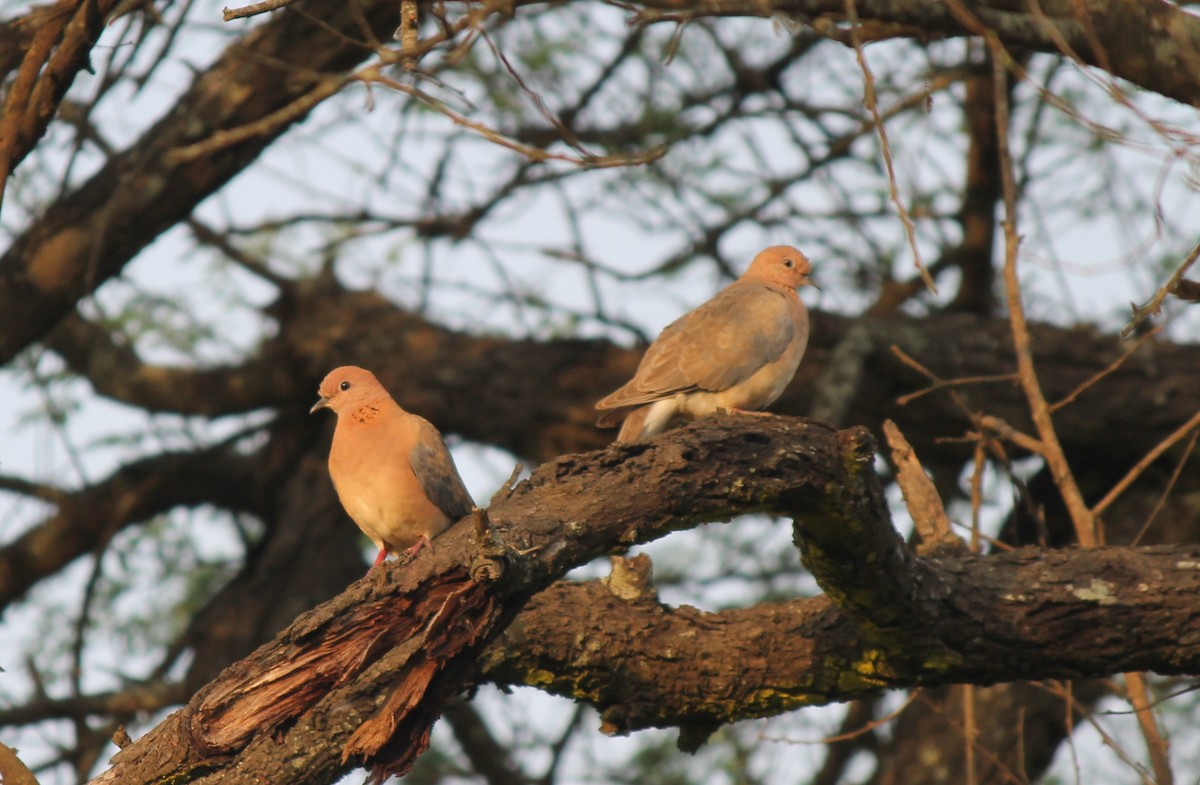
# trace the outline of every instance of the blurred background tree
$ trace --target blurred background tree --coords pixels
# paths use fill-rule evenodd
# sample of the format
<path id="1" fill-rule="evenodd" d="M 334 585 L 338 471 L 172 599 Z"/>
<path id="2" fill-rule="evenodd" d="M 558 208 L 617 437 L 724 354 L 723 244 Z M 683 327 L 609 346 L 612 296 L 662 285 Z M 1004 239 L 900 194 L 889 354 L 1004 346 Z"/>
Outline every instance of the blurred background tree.
<path id="1" fill-rule="evenodd" d="M 1088 504 L 1096 504 L 1154 447 L 1176 438 L 1101 516 L 1108 544 L 1196 542 L 1200 476 L 1190 464 L 1200 392 L 1195 315 L 1168 299 L 1162 330 L 1119 342 L 1131 300 L 1146 302 L 1196 244 L 1200 22 L 1185 3 L 807 2 L 422 3 L 417 49 L 393 41 L 401 9 L 394 2 L 306 0 L 227 22 L 209 2 L 63 0 L 49 5 L 4 4 L 0 304 L 0 385 L 7 414 L 0 454 L 0 605 L 4 610 L 0 727 L 44 783 L 82 781 L 103 767 L 119 725 L 138 735 L 224 668 L 362 575 L 367 545 L 340 510 L 323 467 L 332 423 L 305 414 L 325 370 L 349 362 L 373 368 L 399 401 L 447 433 L 477 501 L 483 505 L 513 467 L 606 445 L 591 404 L 630 375 L 645 339 L 739 273 L 762 245 L 789 242 L 809 253 L 821 284 L 809 356 L 776 411 L 876 429 L 889 416 L 908 434 L 965 536 L 985 551 L 1017 544 L 1067 545 L 1076 536 L 1048 468 L 1017 444 L 978 436 L 983 414 L 1033 433 L 1014 362 L 1004 284 L 1004 148 L 1010 149 L 1021 280 L 1042 385 L 1053 411 L 1065 454 Z M 1157 724 L 1134 721 L 1124 680 L 940 688 L 725 725 L 694 757 L 677 753 L 672 730 L 603 739 L 594 710 L 532 689 L 503 694 L 491 685 L 450 708 L 411 782 L 892 783 L 1163 782 L 1172 776 L 1165 739 L 1195 749 L 1197 701 L 1184 695 L 1156 705 Z M 663 601 L 720 610 L 819 592 L 780 522 L 753 519 L 677 534 L 648 548 Z M 919 365 L 943 379 L 976 380 L 907 400 L 932 382 Z M 1180 690 L 1177 681 L 1152 678 L 1150 699 Z M 1196 762 L 1176 753 L 1176 767 L 1194 780 Z M 604 564 L 581 568 L 580 581 L 606 574 Z"/>

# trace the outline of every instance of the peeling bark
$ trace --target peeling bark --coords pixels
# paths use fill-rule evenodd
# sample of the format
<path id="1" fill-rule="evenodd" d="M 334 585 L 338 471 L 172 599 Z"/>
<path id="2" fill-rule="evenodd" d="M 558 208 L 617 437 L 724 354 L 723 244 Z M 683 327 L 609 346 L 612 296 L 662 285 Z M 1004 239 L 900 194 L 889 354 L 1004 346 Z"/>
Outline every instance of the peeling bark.
<path id="1" fill-rule="evenodd" d="M 250 782 L 282 770 L 297 771 L 296 782 L 326 782 L 362 756 L 378 776 L 406 771 L 427 742 L 430 726 L 449 697 L 471 683 L 472 663 L 534 594 L 548 587 L 569 569 L 604 553 L 696 524 L 749 512 L 771 511 L 791 517 L 807 563 L 829 593 L 824 612 L 839 621 L 810 626 L 819 647 L 828 625 L 862 641 L 849 659 L 831 664 L 826 657 L 799 681 L 826 672 L 833 677 L 811 701 L 844 700 L 886 686 L 1092 675 L 1144 668 L 1183 674 L 1200 671 L 1200 623 L 1192 612 L 1200 581 L 1200 547 L 1021 551 L 990 557 L 920 559 L 910 554 L 891 527 L 873 465 L 875 445 L 863 429 L 837 431 L 803 420 L 721 416 L 662 436 L 651 442 L 568 456 L 542 466 L 483 514 L 473 515 L 438 540 L 433 552 L 390 572 L 386 587 L 362 580 L 331 601 L 303 615 L 271 642 L 229 669 L 162 724 L 121 752 L 97 782 L 205 781 Z M 772 635 L 792 637 L 800 624 L 762 623 L 759 644 Z M 709 615 L 672 611 L 674 623 L 711 626 Z M 646 715 L 609 706 L 605 715 L 631 725 Z M 795 706 L 781 690 L 774 698 L 776 712 Z M 656 667 L 669 665 L 658 648 Z"/>

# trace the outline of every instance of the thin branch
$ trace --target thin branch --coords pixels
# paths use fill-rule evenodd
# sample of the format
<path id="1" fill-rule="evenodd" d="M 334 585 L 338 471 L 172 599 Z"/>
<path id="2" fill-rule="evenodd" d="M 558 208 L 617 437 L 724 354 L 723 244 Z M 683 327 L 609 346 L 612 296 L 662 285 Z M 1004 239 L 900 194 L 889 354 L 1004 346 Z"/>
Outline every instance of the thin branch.
<path id="1" fill-rule="evenodd" d="M 999 154 L 1005 210 L 1004 222 L 1005 258 L 1003 273 L 1019 376 L 1043 450 L 1042 454 L 1055 480 L 1071 518 L 1080 545 L 1087 547 L 1095 546 L 1100 540 L 1095 519 L 1087 507 L 1067 461 L 1053 424 L 1050 410 L 1041 388 L 1034 365 L 1029 330 L 1024 311 L 1017 268 L 1020 238 L 1017 232 L 1017 215 L 1016 194 L 1009 141 L 1010 107 L 1005 87 L 1007 76 L 1005 69 L 1010 59 L 993 34 L 984 37 L 992 51 L 995 74 L 996 110 Z"/>
<path id="2" fill-rule="evenodd" d="M 1126 338 L 1133 334 L 1144 321 L 1160 313 L 1162 306 L 1166 299 L 1179 284 L 1186 272 L 1200 257 L 1200 243 L 1197 243 L 1184 261 L 1176 270 L 1168 281 L 1156 291 L 1155 295 L 1146 303 L 1141 306 L 1132 305 L 1133 315 L 1131 319 L 1121 332 L 1121 336 Z"/>
<path id="3" fill-rule="evenodd" d="M 1078 396 L 1098 382 L 1114 372 L 1130 357 L 1150 339 L 1161 332 L 1161 327 L 1156 327 L 1145 334 L 1132 346 L 1127 349 L 1119 358 L 1083 382 L 1060 400 L 1050 405 L 1049 410 L 1052 413 L 1073 402 Z"/>
<path id="4" fill-rule="evenodd" d="M 1010 383 L 1019 381 L 1019 375 L 1014 373 L 964 377 L 947 380 L 936 380 L 924 389 L 898 397 L 896 401 L 899 405 L 904 406 L 921 397 L 937 391 L 949 388 L 971 385 L 1001 383 L 1005 382 Z"/>
<path id="5" fill-rule="evenodd" d="M 198 218 L 193 216 L 186 219 L 186 223 L 200 243 L 212 246 L 222 252 L 229 260 L 256 276 L 273 285 L 282 292 L 291 291 L 296 283 L 291 279 L 277 274 L 272 271 L 266 261 L 244 251 L 237 247 L 229 238 L 228 234 L 221 233 L 211 227 Z"/>
<path id="6" fill-rule="evenodd" d="M 1016 429 L 1000 418 L 990 415 L 979 415 L 978 424 L 982 427 L 1002 438 L 1034 454 L 1045 457 L 1045 446 L 1043 442 Z"/>
<path id="7" fill-rule="evenodd" d="M 366 83 L 379 83 L 415 98 L 460 126 L 470 129 L 494 144 L 516 152 L 535 162 L 554 160 L 566 162 L 585 169 L 638 166 L 652 163 L 666 154 L 667 147 L 662 145 L 637 153 L 598 156 L 587 154 L 575 156 L 551 152 L 547 149 L 523 144 L 482 123 L 470 119 L 452 109 L 442 101 L 414 86 L 402 83 L 384 75 L 377 65 L 362 70 L 354 77 Z"/>
<path id="8" fill-rule="evenodd" d="M 1100 737 L 1104 745 L 1112 749 L 1119 759 L 1135 772 L 1144 785 L 1156 785 L 1143 765 L 1132 758 L 1119 741 L 1106 731 L 1091 712 L 1074 697 L 1069 689 L 1064 689 L 1060 687 L 1056 692 L 1068 702 L 1069 706 L 1079 712 L 1090 726 L 1095 730 Z"/>
<path id="9" fill-rule="evenodd" d="M 117 691 L 59 698 L 52 698 L 43 694 L 24 704 L 0 709 L 0 725 L 7 726 L 29 725 L 52 719 L 74 718 L 81 719 L 98 715 L 130 716 L 137 714 L 150 714 L 172 705 L 185 701 L 188 697 L 188 690 L 184 684 L 162 680 L 135 683 Z"/>
<path id="10" fill-rule="evenodd" d="M 38 785 L 38 780 L 19 758 L 16 750 L 0 743 L 0 781 L 8 785 Z"/>
<path id="11" fill-rule="evenodd" d="M 1200 410 L 1190 418 L 1190 419 L 1152 449 L 1115 485 L 1108 492 L 1091 510 L 1092 515 L 1100 517 L 1116 499 L 1164 452 L 1180 440 L 1187 436 L 1200 425 Z"/>
<path id="12" fill-rule="evenodd" d="M 60 504 L 69 496 L 69 492 L 59 487 L 43 483 L 38 483 L 19 477 L 11 475 L 0 475 L 0 490 L 8 491 L 23 496 L 54 504 Z"/>
<path id="13" fill-rule="evenodd" d="M 209 157 L 223 150 L 254 139 L 267 137 L 307 115 L 314 108 L 323 101 L 339 92 L 344 86 L 354 79 L 351 75 L 322 78 L 300 97 L 278 109 L 265 115 L 250 123 L 227 130 L 215 130 L 202 141 L 176 148 L 165 154 L 164 161 L 169 167 L 184 164 L 203 158 Z"/>
<path id="14" fill-rule="evenodd" d="M 223 20 L 227 22 L 241 18 L 245 18 L 279 9 L 293 4 L 299 0 L 261 0 L 263 1 L 236 8 L 223 8 Z"/>
<path id="15" fill-rule="evenodd" d="M 1194 430 L 1188 444 L 1177 462 L 1172 474 L 1159 496 L 1154 506 L 1147 516 L 1145 521 L 1135 536 L 1130 542 L 1131 546 L 1139 544 L 1159 514 L 1165 506 L 1193 452 L 1200 437 L 1200 430 Z"/>
<path id="16" fill-rule="evenodd" d="M 1126 690 L 1128 698 L 1135 711 L 1140 729 L 1146 742 L 1155 776 L 1155 785 L 1174 785 L 1174 779 L 1170 764 L 1168 742 L 1161 732 L 1154 716 L 1144 674 L 1140 672 L 1125 673 Z"/>
<path id="17" fill-rule="evenodd" d="M 965 684 L 962 688 L 962 710 L 963 714 L 962 731 L 964 750 L 966 779 L 966 785 L 977 785 L 978 781 L 976 767 L 976 748 L 979 735 L 975 711 L 975 685 Z"/>
<path id="18" fill-rule="evenodd" d="M 895 173 L 890 145 L 883 119 L 879 111 L 873 76 L 866 58 L 859 32 L 860 25 L 855 0 L 845 0 L 846 11 L 850 26 L 850 34 L 864 81 L 864 101 L 872 117 L 879 138 L 889 186 L 889 193 L 901 219 L 914 260 L 914 264 L 927 289 L 935 295 L 938 291 L 935 281 L 923 264 L 917 243 L 915 226 L 901 197 Z"/>

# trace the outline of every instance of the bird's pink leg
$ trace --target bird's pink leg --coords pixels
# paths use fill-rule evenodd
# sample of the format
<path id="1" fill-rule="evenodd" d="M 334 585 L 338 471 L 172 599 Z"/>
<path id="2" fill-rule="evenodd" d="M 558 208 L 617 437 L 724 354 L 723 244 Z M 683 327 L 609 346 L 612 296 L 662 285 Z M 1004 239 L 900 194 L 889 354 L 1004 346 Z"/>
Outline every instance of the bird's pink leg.
<path id="1" fill-rule="evenodd" d="M 771 412 L 753 410 L 749 410 L 737 408 L 729 408 L 726 413 L 741 415 L 747 415 L 761 417 L 768 417 L 773 416 Z"/>
<path id="2" fill-rule="evenodd" d="M 377 587 L 381 587 L 386 583 L 387 577 L 386 571 L 382 566 L 388 554 L 388 550 L 385 548 L 380 550 L 376 558 L 371 566 L 367 571 L 366 576 L 370 576 L 373 570 L 375 574 L 374 580 Z"/>
<path id="3" fill-rule="evenodd" d="M 405 554 L 409 556 L 415 556 L 418 552 L 424 548 L 431 547 L 431 541 L 426 535 L 422 534 L 417 541 L 417 542 L 405 550 Z"/>

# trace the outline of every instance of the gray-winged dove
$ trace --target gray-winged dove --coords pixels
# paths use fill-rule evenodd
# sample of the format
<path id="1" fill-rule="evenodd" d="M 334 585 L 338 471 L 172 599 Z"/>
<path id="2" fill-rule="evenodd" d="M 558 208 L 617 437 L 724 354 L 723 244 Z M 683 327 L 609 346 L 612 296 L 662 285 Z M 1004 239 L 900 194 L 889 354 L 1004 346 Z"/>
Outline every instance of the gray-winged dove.
<path id="1" fill-rule="evenodd" d="M 430 422 L 401 408 L 371 372 L 351 365 L 332 370 L 319 385 L 320 398 L 309 413 L 328 407 L 338 416 L 329 456 L 329 470 L 336 492 L 347 513 L 380 551 L 371 568 L 381 565 L 389 552 L 416 553 L 449 526 L 471 512 L 473 503 L 439 432 Z"/>
<path id="2" fill-rule="evenodd" d="M 632 441 L 652 436 L 682 421 L 694 420 L 719 411 L 753 411 L 768 406 L 780 395 L 792 379 L 804 353 L 809 335 L 808 314 L 796 291 L 799 286 L 810 285 L 811 263 L 798 249 L 788 246 L 772 246 L 759 253 L 744 274 L 714 297 L 667 326 L 647 350 L 633 379 L 595 405 L 603 413 L 596 424 L 608 428 L 625 419 L 616 441 Z"/>

